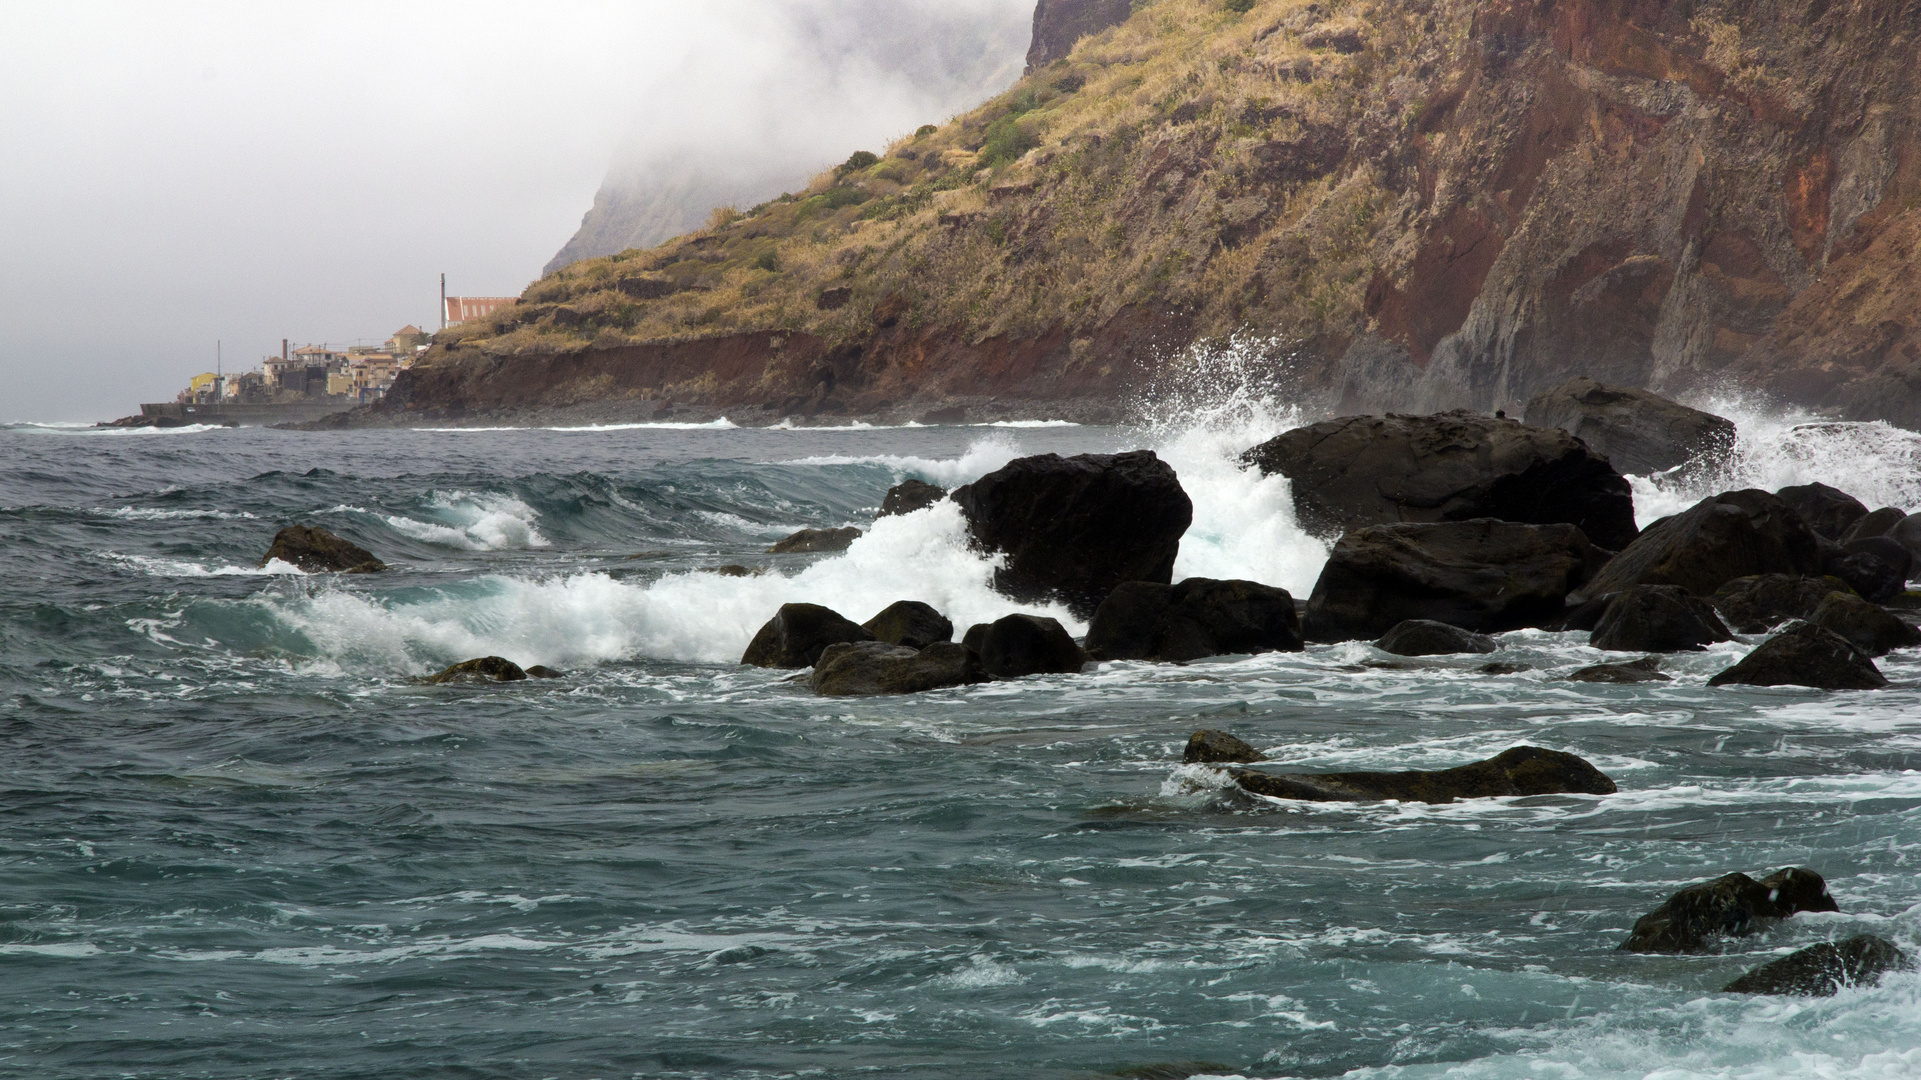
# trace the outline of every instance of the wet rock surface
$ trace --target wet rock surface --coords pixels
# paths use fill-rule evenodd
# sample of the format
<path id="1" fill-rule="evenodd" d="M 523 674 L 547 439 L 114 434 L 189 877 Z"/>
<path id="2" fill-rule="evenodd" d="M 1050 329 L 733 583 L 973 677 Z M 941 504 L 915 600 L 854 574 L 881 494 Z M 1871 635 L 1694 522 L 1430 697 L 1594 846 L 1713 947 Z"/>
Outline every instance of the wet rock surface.
<path id="1" fill-rule="evenodd" d="M 886 608 L 862 625 L 879 642 L 921 649 L 938 642 L 952 641 L 953 628 L 951 621 L 930 605 L 917 601 L 899 601 Z"/>
<path id="2" fill-rule="evenodd" d="M 1144 660 L 1180 662 L 1218 655 L 1302 650 L 1300 622 L 1292 596 L 1286 590 L 1249 581 L 1191 578 L 1174 585 L 1130 581 L 1117 586 L 1101 604 L 1090 623 L 1085 645 L 1089 655 L 1096 660 Z"/>
<path id="3" fill-rule="evenodd" d="M 832 645 L 823 650 L 809 680 L 810 687 L 821 696 L 871 696 L 917 693 L 985 681 L 975 656 L 962 646 L 951 642 L 938 642 L 919 650 L 873 640 Z"/>
<path id="4" fill-rule="evenodd" d="M 1736 425 L 1724 418 L 1679 404 L 1638 388 L 1608 386 L 1586 376 L 1578 376 L 1531 398 L 1524 412 L 1528 425 L 1557 428 L 1574 435 L 1621 473 L 1645 476 L 1678 467 L 1693 461 L 1709 465 L 1727 456 L 1736 439 Z"/>
<path id="5" fill-rule="evenodd" d="M 1564 677 L 1568 681 L 1610 684 L 1629 684 L 1647 682 L 1670 682 L 1671 677 L 1659 671 L 1660 657 L 1648 656 L 1637 660 L 1588 666 L 1576 670 Z"/>
<path id="6" fill-rule="evenodd" d="M 1257 795 L 1321 802 L 1343 802 L 1393 800 L 1438 804 L 1469 798 L 1577 793 L 1584 794 L 1613 794 L 1617 789 L 1614 782 L 1586 761 L 1573 754 L 1521 745 L 1491 759 L 1447 770 L 1395 772 L 1358 772 L 1319 774 L 1278 774 L 1249 770 L 1235 770 L 1232 775 L 1241 788 Z"/>
<path id="7" fill-rule="evenodd" d="M 827 647 L 835 644 L 873 640 L 874 634 L 824 606 L 801 603 L 786 604 L 757 632 L 742 657 L 742 663 L 753 666 L 796 669 L 813 666 Z"/>
<path id="8" fill-rule="evenodd" d="M 1808 619 L 1831 592 L 1852 592 L 1846 582 L 1832 576 L 1808 576 L 1784 574 L 1764 574 L 1737 578 L 1721 586 L 1713 595 L 1710 602 L 1734 631 L 1745 634 L 1765 633 L 1792 619 Z"/>
<path id="9" fill-rule="evenodd" d="M 1079 617 L 1090 618 L 1113 588 L 1128 580 L 1169 584 L 1180 541 L 1192 519 L 1193 505 L 1170 467 L 1149 450 L 1119 454 L 1043 455 L 1018 459 L 953 493 L 951 497 L 960 505 L 974 543 L 985 551 L 1006 553 L 1005 563 L 995 574 L 995 589 L 1020 601 L 1062 601 Z"/>
<path id="10" fill-rule="evenodd" d="M 1762 930 L 1765 921 L 1786 918 L 1803 911 L 1838 911 L 1821 875 L 1805 868 L 1784 868 L 1758 881 L 1743 873 L 1731 873 L 1714 880 L 1689 886 L 1673 894 L 1660 906 L 1637 920 L 1628 938 L 1619 947 L 1622 951 L 1648 953 L 1687 953 L 1705 951 L 1715 936 L 1742 936 Z"/>
<path id="11" fill-rule="evenodd" d="M 1711 644 L 1731 640 L 1732 636 L 1711 605 L 1674 585 L 1636 585 L 1616 594 L 1591 634 L 1590 645 L 1608 651 L 1647 652 L 1701 651 Z"/>
<path id="12" fill-rule="evenodd" d="M 1482 654 L 1496 652 L 1500 646 L 1493 638 L 1444 623 L 1422 619 L 1405 620 L 1391 628 L 1375 643 L 1377 648 L 1396 655 L 1418 656 L 1475 653 Z"/>
<path id="13" fill-rule="evenodd" d="M 1839 540 L 1856 523 L 1867 516 L 1869 511 L 1865 505 L 1847 493 L 1823 483 L 1814 483 L 1784 487 L 1776 491 L 1777 497 L 1794 509 L 1816 534 L 1830 540 Z"/>
<path id="14" fill-rule="evenodd" d="M 455 664 L 428 678 L 427 683 L 442 684 L 462 682 L 509 682 L 526 680 L 530 674 L 512 662 L 497 656 L 488 656 Z"/>
<path id="15" fill-rule="evenodd" d="M 1838 942 L 1824 942 L 1761 965 L 1734 980 L 1722 989 L 1726 993 L 1814 996 L 1832 996 L 1843 988 L 1873 985 L 1887 972 L 1912 969 L 1914 963 L 1892 942 L 1873 935 L 1857 935 Z"/>
<path id="16" fill-rule="evenodd" d="M 984 672 L 996 678 L 1014 678 L 1037 674 L 1079 673 L 1090 658 L 1054 618 L 1015 613 L 988 624 L 978 624 L 967 631 L 964 646 L 977 656 Z"/>
<path id="17" fill-rule="evenodd" d="M 890 488 L 884 497 L 877 517 L 883 517 L 909 514 L 933 505 L 947 498 L 947 491 L 939 486 L 915 479 L 908 479 Z"/>
<path id="18" fill-rule="evenodd" d="M 1887 681 L 1869 657 L 1844 638 L 1808 621 L 1795 622 L 1758 646 L 1741 661 L 1709 679 L 1709 686 L 1740 685 L 1767 686 L 1791 685 L 1830 690 L 1860 690 L 1885 688 Z"/>
<path id="19" fill-rule="evenodd" d="M 1841 636 L 1869 657 L 1881 657 L 1894 650 L 1921 645 L 1921 630 L 1881 607 L 1851 593 L 1834 592 L 1829 594 L 1807 621 Z"/>
<path id="20" fill-rule="evenodd" d="M 1462 521 L 1484 517 L 1531 524 L 1573 524 L 1600 547 L 1617 551 L 1636 537 L 1629 483 L 1606 461 L 1565 431 L 1459 411 L 1423 416 L 1347 416 L 1287 432 L 1244 453 L 1243 460 L 1265 473 L 1289 476 L 1299 519 L 1311 532 L 1336 533 L 1389 523 Z"/>
<path id="21" fill-rule="evenodd" d="M 803 529 L 777 542 L 767 550 L 772 554 L 818 553 L 844 551 L 862 535 L 862 530 L 854 527 L 835 529 Z"/>
<path id="22" fill-rule="evenodd" d="M 1698 596 L 1709 596 L 1734 579 L 1759 574 L 1811 575 L 1820 573 L 1820 551 L 1816 536 L 1794 510 L 1775 496 L 1753 488 L 1714 495 L 1681 513 L 1655 523 L 1611 559 L 1605 567 L 1568 600 L 1570 605 L 1642 584 L 1677 585 Z"/>
<path id="23" fill-rule="evenodd" d="M 301 525 L 285 527 L 277 533 L 268 551 L 258 565 L 263 566 L 277 559 L 308 573 L 367 573 L 383 571 L 387 567 L 370 552 L 323 528 Z"/>
<path id="24" fill-rule="evenodd" d="M 1840 539 L 1844 545 L 1853 540 L 1885 536 L 1908 515 L 1902 510 L 1892 507 L 1882 507 L 1871 512 L 1854 523 Z"/>
<path id="25" fill-rule="evenodd" d="M 1464 522 L 1372 526 L 1345 535 L 1335 546 L 1311 594 L 1303 624 L 1304 634 L 1313 641 L 1374 640 L 1404 620 L 1424 618 L 1484 634 L 1551 624 L 1562 617 L 1566 594 L 1588 581 L 1606 559 L 1573 525 L 1530 525 L 1483 519 Z"/>
<path id="26" fill-rule="evenodd" d="M 1184 750 L 1183 763 L 1250 763 L 1265 760 L 1267 756 L 1242 740 L 1230 734 L 1212 729 L 1201 729 L 1192 733 Z"/>

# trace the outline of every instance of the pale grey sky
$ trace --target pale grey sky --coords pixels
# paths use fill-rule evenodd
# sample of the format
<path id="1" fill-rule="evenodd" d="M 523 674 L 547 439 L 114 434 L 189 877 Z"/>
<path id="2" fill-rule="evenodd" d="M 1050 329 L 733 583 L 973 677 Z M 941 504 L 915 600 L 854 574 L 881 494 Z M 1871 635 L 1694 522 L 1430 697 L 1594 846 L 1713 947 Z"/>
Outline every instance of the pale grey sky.
<path id="1" fill-rule="evenodd" d="M 439 272 L 455 294 L 518 294 L 575 229 L 612 161 L 671 144 L 675 154 L 765 145 L 772 154 L 811 156 L 802 173 L 964 106 L 915 80 L 892 37 L 873 30 L 890 13 L 950 19 L 957 8 L 1004 20 L 1031 10 L 1032 0 L 647 0 L 528 3 L 50 3 L 0 1 L 0 311 L 0 421 L 99 420 L 134 412 L 139 402 L 169 400 L 193 373 L 211 368 L 217 338 L 232 369 L 249 367 L 286 337 L 296 341 L 377 342 L 407 322 L 436 326 Z"/>

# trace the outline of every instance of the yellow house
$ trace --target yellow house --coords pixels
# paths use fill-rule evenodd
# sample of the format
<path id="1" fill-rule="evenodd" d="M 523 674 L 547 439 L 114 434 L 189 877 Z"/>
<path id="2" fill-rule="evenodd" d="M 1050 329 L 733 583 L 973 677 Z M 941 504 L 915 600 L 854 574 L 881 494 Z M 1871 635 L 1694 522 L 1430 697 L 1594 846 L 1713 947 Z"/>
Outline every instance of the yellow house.
<path id="1" fill-rule="evenodd" d="M 202 373 L 190 379 L 189 390 L 196 395 L 204 391 L 212 391 L 217 377 L 214 373 Z"/>

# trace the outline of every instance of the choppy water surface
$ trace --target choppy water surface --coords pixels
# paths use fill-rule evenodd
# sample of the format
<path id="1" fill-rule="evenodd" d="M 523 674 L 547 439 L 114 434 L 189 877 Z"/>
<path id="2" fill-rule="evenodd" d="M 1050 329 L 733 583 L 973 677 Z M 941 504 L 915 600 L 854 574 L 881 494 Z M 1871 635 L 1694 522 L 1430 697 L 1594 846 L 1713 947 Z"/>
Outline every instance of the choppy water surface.
<path id="1" fill-rule="evenodd" d="M 1362 644 L 1176 666 L 1130 664 L 905 698 L 831 702 L 732 660 L 781 601 L 814 600 L 862 620 L 895 599 L 927 599 L 963 626 L 1008 612 L 950 509 L 871 522 L 883 491 L 903 477 L 962 483 L 1021 453 L 1157 447 L 1198 503 L 1178 574 L 1256 578 L 1307 593 L 1325 551 L 1293 527 L 1284 483 L 1242 474 L 1232 455 L 1291 422 L 1253 410 L 1184 432 L 1075 428 L 776 431 L 634 428 L 581 431 L 369 432 L 0 430 L 0 687 L 7 746 L 0 836 L 0 1073 L 41 1077 L 1095 1077 L 1099 1076 L 1884 1077 L 1921 1075 L 1921 975 L 1819 1001 L 1747 999 L 1713 991 L 1747 966 L 1817 940 L 1865 931 L 1921 945 L 1921 655 L 1888 657 L 1891 690 L 1854 694 L 1705 687 L 1752 639 L 1668 662 L 1674 683 L 1612 688 L 1553 679 L 1600 656 L 1578 635 L 1506 634 L 1501 656 L 1532 670 L 1490 678 L 1465 659 L 1388 660 Z M 1449 767 L 1525 742 L 1581 753 L 1617 779 L 1620 795 L 1490 800 L 1451 806 L 1307 806 L 1235 797 L 1214 771 L 1176 763 L 1195 726 L 1225 727 L 1302 769 Z M 1842 907 L 1698 958 L 1614 953 L 1632 920 L 1684 883 L 1796 864 L 1824 872 Z M 1728 485 L 1828 479 L 1871 500 L 1921 504 L 1914 437 L 1886 428 L 1817 432 L 1752 417 Z M 390 574 L 333 580 L 254 568 L 275 529 L 299 520 L 342 531 L 394 564 Z M 417 686 L 415 676 L 488 652 L 566 669 L 567 679 L 493 687 Z M 771 558 L 765 545 L 796 528 L 851 523 L 873 530 L 843 556 Z M 1643 521 L 1704 493 L 1637 480 Z M 770 566 L 759 578 L 704 573 L 728 562 Z"/>

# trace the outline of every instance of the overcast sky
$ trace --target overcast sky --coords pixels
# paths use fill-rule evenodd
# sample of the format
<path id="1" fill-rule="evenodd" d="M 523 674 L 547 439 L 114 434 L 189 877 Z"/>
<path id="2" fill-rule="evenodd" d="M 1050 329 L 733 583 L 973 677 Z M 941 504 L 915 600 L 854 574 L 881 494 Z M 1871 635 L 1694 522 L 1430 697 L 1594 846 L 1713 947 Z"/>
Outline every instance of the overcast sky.
<path id="1" fill-rule="evenodd" d="M 889 10 L 968 11 L 1003 20 L 1031 10 L 1033 0 L 652 0 L 524 3 L 47 3 L 0 0 L 0 422 L 108 419 L 172 397 L 193 373 L 211 369 L 219 339 L 230 370 L 250 367 L 281 342 L 376 343 L 406 323 L 436 327 L 439 272 L 455 295 L 516 295 L 571 235 L 613 161 L 644 157 L 651 143 L 729 151 L 791 124 L 803 131 L 800 175 L 963 106 L 913 78 L 887 48 L 864 48 L 861 28 Z"/>

